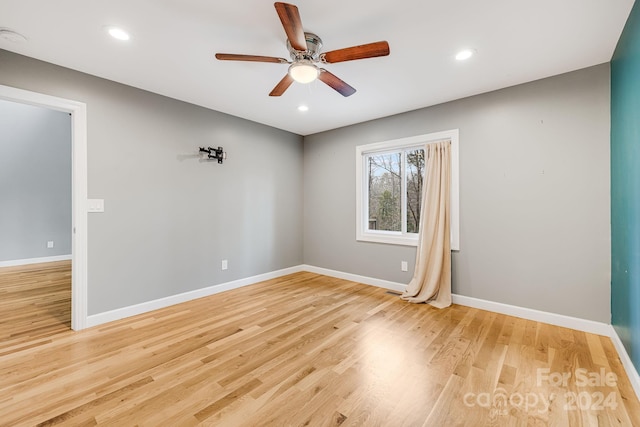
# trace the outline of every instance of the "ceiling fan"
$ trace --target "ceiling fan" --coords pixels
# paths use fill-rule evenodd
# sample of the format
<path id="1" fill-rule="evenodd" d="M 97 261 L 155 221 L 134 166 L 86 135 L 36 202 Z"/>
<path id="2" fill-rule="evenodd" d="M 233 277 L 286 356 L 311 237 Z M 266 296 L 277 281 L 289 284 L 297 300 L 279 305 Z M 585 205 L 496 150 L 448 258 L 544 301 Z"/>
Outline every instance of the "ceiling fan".
<path id="1" fill-rule="evenodd" d="M 250 55 L 219 53 L 215 55 L 218 60 L 230 60 L 290 64 L 288 72 L 269 94 L 271 96 L 281 96 L 295 80 L 300 83 L 309 83 L 317 79 L 323 82 L 341 94 L 346 97 L 356 93 L 355 89 L 330 72 L 315 64 L 334 63 L 389 55 L 389 46 L 386 41 L 382 41 L 321 53 L 322 41 L 317 35 L 309 32 L 304 33 L 298 9 L 295 5 L 279 2 L 275 2 L 275 7 L 288 39 L 286 44 L 291 56 L 291 61 L 284 58 Z"/>

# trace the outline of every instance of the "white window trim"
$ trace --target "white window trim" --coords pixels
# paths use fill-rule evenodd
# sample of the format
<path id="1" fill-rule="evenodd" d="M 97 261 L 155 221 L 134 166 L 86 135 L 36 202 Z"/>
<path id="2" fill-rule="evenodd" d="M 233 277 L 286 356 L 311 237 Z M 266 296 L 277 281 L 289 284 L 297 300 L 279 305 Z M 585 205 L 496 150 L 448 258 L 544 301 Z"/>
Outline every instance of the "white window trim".
<path id="1" fill-rule="evenodd" d="M 365 156 L 372 153 L 419 146 L 425 146 L 431 143 L 449 140 L 451 144 L 451 191 L 450 195 L 451 219 L 451 250 L 460 250 L 459 235 L 459 129 L 445 131 L 392 140 L 357 146 L 356 151 L 356 240 L 361 241 L 411 246 L 417 246 L 418 238 L 417 234 L 408 235 L 397 232 L 377 230 L 368 230 L 368 221 L 365 197 L 368 193 L 362 188 L 368 181 L 365 175 L 367 170 L 364 164 Z"/>

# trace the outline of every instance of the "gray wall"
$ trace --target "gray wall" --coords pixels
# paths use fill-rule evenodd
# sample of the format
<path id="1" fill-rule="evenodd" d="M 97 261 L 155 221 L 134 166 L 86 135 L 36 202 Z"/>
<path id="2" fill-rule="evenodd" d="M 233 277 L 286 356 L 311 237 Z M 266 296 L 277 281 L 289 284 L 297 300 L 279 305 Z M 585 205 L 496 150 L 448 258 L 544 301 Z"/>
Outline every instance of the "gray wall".
<path id="1" fill-rule="evenodd" d="M 609 64 L 604 64 L 583 70 L 395 116 L 306 137 L 304 143 L 304 258 L 306 264 L 403 283 L 409 283 L 415 259 L 415 248 L 355 241 L 355 147 L 362 144 L 457 128 L 460 132 L 460 251 L 453 254 L 453 293 L 609 323 L 610 319 L 610 269 Z M 402 259 L 410 262 L 409 274 L 399 271 Z"/>
<path id="2" fill-rule="evenodd" d="M 68 113 L 0 100 L 0 262 L 71 254 L 71 121 Z M 47 241 L 54 241 L 54 248 L 47 248 Z"/>
<path id="3" fill-rule="evenodd" d="M 89 198 L 105 198 L 106 213 L 89 215 L 89 315 L 303 263 L 407 284 L 411 275 L 400 271 L 400 261 L 407 260 L 413 269 L 415 248 L 355 241 L 355 145 L 456 128 L 460 129 L 461 250 L 453 255 L 453 290 L 458 294 L 605 322 L 610 321 L 609 146 L 609 68 L 607 64 L 527 84 L 303 138 L 289 133 L 0 50 L 0 83 L 88 103 L 88 176 Z M 193 155 L 199 145 L 224 146 L 230 158 L 222 165 L 201 162 Z M 220 259 L 229 259 L 229 271 L 220 271 Z"/>
<path id="4" fill-rule="evenodd" d="M 105 212 L 90 214 L 88 228 L 88 314 L 93 314 L 292 266 L 302 264 L 302 137 L 262 125 L 0 50 L 0 84 L 39 92 L 86 103 L 88 115 L 88 197 L 105 199 Z M 213 162 L 200 162 L 196 154 L 198 146 L 215 146 L 222 145 L 230 157 L 223 165 Z M 229 269 L 221 272 L 221 259 L 228 259 Z"/>

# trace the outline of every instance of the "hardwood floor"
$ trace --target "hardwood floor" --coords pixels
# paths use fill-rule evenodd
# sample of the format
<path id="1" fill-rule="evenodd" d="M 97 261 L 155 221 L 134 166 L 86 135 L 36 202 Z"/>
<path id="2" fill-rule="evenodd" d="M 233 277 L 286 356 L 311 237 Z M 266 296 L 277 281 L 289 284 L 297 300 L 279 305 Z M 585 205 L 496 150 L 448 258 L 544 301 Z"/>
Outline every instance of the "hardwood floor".
<path id="1" fill-rule="evenodd" d="M 71 318 L 71 260 L 51 263 L 0 268 L 0 356 L 8 351 L 14 351 L 24 346 L 29 346 L 40 338 L 45 338 L 58 333 L 70 330 Z"/>
<path id="2" fill-rule="evenodd" d="M 0 425 L 229 426 L 543 426 L 640 425 L 640 407 L 609 338 L 455 305 L 445 310 L 407 303 L 381 289 L 309 273 L 298 273 L 78 332 L 54 329 L 15 341 L 11 334 L 4 333 L 0 361 Z M 4 300 L 7 277 L 3 277 L 2 305 L 14 318 L 21 309 Z M 69 316 L 56 315 L 65 324 Z"/>

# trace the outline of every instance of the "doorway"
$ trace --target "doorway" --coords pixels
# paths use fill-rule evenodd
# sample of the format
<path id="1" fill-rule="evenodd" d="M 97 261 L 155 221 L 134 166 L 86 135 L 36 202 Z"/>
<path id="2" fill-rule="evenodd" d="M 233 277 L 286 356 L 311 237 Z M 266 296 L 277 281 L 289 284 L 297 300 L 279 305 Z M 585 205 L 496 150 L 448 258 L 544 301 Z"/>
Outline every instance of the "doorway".
<path id="1" fill-rule="evenodd" d="M 72 208 L 72 233 L 71 244 L 72 260 L 71 283 L 71 329 L 76 330 L 86 329 L 87 319 L 87 208 L 87 166 L 86 105 L 79 102 L 6 86 L 0 85 L 0 99 L 66 112 L 71 114 L 72 192 L 71 200 Z"/>

